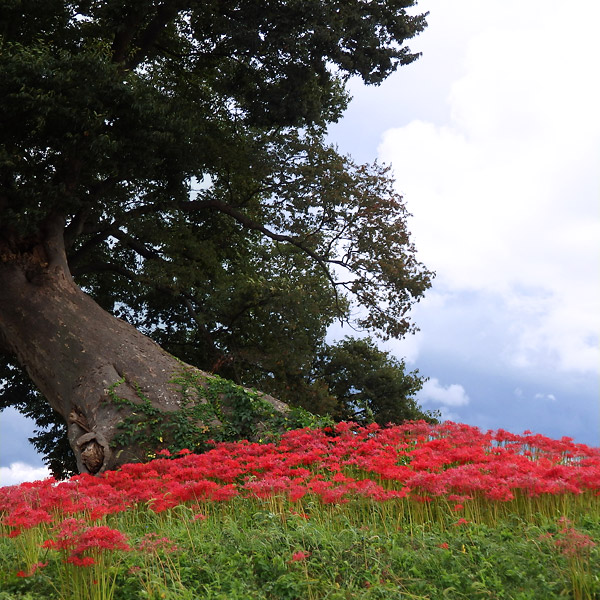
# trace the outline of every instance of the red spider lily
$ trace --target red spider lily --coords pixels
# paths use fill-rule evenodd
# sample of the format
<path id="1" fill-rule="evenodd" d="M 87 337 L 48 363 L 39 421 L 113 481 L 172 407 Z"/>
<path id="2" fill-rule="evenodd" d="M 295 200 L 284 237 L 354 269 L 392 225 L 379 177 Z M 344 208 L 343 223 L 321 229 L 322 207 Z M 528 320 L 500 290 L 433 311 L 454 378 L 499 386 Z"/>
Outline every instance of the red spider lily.
<path id="1" fill-rule="evenodd" d="M 211 494 L 211 500 L 216 501 L 227 501 L 239 495 L 237 489 L 232 485 L 225 485 L 214 490 Z"/>
<path id="2" fill-rule="evenodd" d="M 13 530 L 10 534 L 11 538 L 20 534 L 22 530 L 32 528 L 42 523 L 48 523 L 52 521 L 52 517 L 46 510 L 33 508 L 26 505 L 15 508 L 12 512 L 8 514 L 4 520 L 5 524 L 13 528 Z"/>
<path id="3" fill-rule="evenodd" d="M 310 516 L 304 512 L 300 513 L 293 510 L 290 510 L 290 514 L 296 516 L 300 517 L 306 520 L 310 520 Z"/>
<path id="4" fill-rule="evenodd" d="M 143 537 L 138 546 L 138 550 L 148 553 L 156 553 L 160 551 L 169 554 L 178 551 L 178 547 L 173 541 L 166 537 L 160 537 L 155 533 L 148 533 Z"/>
<path id="5" fill-rule="evenodd" d="M 106 526 L 95 526 L 87 528 L 76 537 L 76 543 L 74 547 L 74 552 L 78 554 L 91 550 L 101 549 L 104 550 L 131 550 L 126 537 L 122 532 Z"/>
<path id="6" fill-rule="evenodd" d="M 55 526 L 56 538 L 46 540 L 41 546 L 45 548 L 68 552 L 66 562 L 79 566 L 89 566 L 96 563 L 95 559 L 89 553 L 97 554 L 101 551 L 121 550 L 126 551 L 131 549 L 124 534 L 118 530 L 105 526 L 91 526 L 83 519 L 68 518 Z"/>
<path id="7" fill-rule="evenodd" d="M 39 569 L 46 567 L 48 564 L 48 562 L 37 562 L 30 566 L 30 568 L 26 571 L 19 570 L 15 576 L 23 578 L 30 577 Z"/>
<path id="8" fill-rule="evenodd" d="M 561 528 L 559 531 L 559 536 L 555 541 L 555 545 L 560 549 L 562 553 L 568 556 L 580 556 L 587 549 L 596 546 L 596 543 L 587 535 L 580 532 L 573 527 L 571 522 L 563 516 L 559 521 Z"/>
<path id="9" fill-rule="evenodd" d="M 267 476 L 260 479 L 250 480 L 245 483 L 244 488 L 251 493 L 251 495 L 261 498 L 268 498 L 280 494 L 287 493 L 290 487 L 291 481 L 289 477 L 271 477 Z"/>
<path id="10" fill-rule="evenodd" d="M 90 556 L 81 556 L 74 554 L 69 556 L 66 560 L 66 562 L 80 567 L 88 567 L 96 564 L 96 560 Z"/>
<path id="11" fill-rule="evenodd" d="M 131 464 L 96 477 L 82 475 L 61 483 L 49 480 L 0 489 L 0 514 L 3 524 L 12 529 L 9 535 L 18 536 L 23 529 L 50 522 L 51 515 L 67 524 L 70 516 L 84 518 L 85 525 L 108 514 L 139 505 L 148 506 L 155 512 L 168 510 L 180 504 L 193 505 L 198 502 L 227 501 L 237 496 L 265 498 L 282 495 L 297 503 L 307 495 L 320 498 L 324 503 L 343 503 L 359 496 L 381 502 L 403 498 L 414 500 L 445 498 L 457 508 L 476 497 L 495 502 L 508 502 L 519 496 L 600 494 L 600 450 L 574 443 L 569 439 L 554 440 L 530 433 L 515 435 L 502 430 L 483 432 L 467 425 L 448 422 L 438 425 L 412 421 L 398 426 L 380 427 L 341 423 L 328 431 L 304 429 L 287 432 L 278 444 L 261 444 L 244 442 L 215 444 L 214 448 L 202 455 L 185 452 L 169 459 L 166 452 L 158 453 L 163 457 L 146 464 Z M 47 544 L 65 544 L 76 532 L 61 534 L 60 530 L 55 538 Z"/>
<path id="12" fill-rule="evenodd" d="M 297 483 L 293 483 L 290 487 L 288 491 L 288 495 L 289 499 L 293 502 L 297 502 L 307 495 L 310 491 L 306 486 Z"/>

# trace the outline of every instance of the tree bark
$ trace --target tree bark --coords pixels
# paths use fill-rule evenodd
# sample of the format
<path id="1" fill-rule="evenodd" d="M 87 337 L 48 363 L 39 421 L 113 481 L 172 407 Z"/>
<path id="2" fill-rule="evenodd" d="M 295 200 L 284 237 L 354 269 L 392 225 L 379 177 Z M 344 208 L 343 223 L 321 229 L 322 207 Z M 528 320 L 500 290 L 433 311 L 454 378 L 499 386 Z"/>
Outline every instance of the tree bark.
<path id="1" fill-rule="evenodd" d="M 80 472 L 97 473 L 115 468 L 122 464 L 144 460 L 150 449 L 141 445 L 126 447 L 114 447 L 114 441 L 119 433 L 118 425 L 127 415 L 127 407 L 114 405 L 109 392 L 113 387 L 120 397 L 138 404 L 142 394 L 156 408 L 165 413 L 181 409 L 181 389 L 171 381 L 175 373 L 182 371 L 182 363 L 128 323 L 109 314 L 75 284 L 69 272 L 63 243 L 64 220 L 57 217 L 47 221 L 43 229 L 41 239 L 18 243 L 0 238 L 0 349 L 14 356 L 55 411 L 63 417 L 67 426 L 69 442 L 75 454 Z M 279 410 L 285 411 L 287 405 L 265 396 Z M 211 375 L 197 371 L 205 379 Z"/>

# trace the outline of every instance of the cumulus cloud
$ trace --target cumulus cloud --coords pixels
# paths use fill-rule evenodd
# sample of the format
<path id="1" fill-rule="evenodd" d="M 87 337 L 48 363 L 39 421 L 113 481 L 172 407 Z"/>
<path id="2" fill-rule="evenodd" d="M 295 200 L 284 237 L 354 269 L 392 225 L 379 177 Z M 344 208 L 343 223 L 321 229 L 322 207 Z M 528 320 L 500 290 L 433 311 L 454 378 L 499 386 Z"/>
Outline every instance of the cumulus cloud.
<path id="1" fill-rule="evenodd" d="M 0 467 L 0 487 L 15 485 L 28 481 L 42 480 L 50 477 L 50 471 L 45 467 L 36 467 L 20 462 L 16 462 L 7 467 Z"/>
<path id="2" fill-rule="evenodd" d="M 442 385 L 437 378 L 432 378 L 425 382 L 422 388 L 418 393 L 417 398 L 420 403 L 434 403 L 439 405 L 455 407 L 467 405 L 469 402 L 469 398 L 462 386 L 457 384 L 451 384 L 447 386 Z"/>
<path id="3" fill-rule="evenodd" d="M 449 117 L 444 125 L 419 119 L 384 133 L 378 156 L 394 166 L 399 188 L 414 216 L 409 225 L 421 260 L 438 273 L 437 289 L 498 295 L 506 311 L 502 319 L 512 323 L 502 355 L 507 364 L 520 368 L 543 367 L 595 373 L 600 365 L 600 311 L 600 222 L 598 211 L 597 153 L 600 142 L 600 89 L 592 75 L 600 48 L 600 39 L 593 30 L 600 17 L 600 5 L 578 0 L 569 5 L 569 12 L 580 15 L 577 28 L 564 28 L 564 12 L 548 10 L 546 1 L 491 0 L 484 5 L 489 14 L 512 16 L 489 21 L 486 27 L 466 40 L 462 73 L 451 86 L 448 101 Z M 474 7 L 468 0 L 457 0 L 464 10 L 451 3 L 457 19 Z"/>

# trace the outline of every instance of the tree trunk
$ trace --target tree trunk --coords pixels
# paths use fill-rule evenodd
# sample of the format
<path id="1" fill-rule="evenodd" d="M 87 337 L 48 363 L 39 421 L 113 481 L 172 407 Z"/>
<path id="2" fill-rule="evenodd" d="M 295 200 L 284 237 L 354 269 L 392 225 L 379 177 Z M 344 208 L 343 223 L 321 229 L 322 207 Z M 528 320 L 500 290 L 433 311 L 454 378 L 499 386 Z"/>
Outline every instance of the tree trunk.
<path id="1" fill-rule="evenodd" d="M 109 314 L 73 282 L 66 260 L 63 241 L 64 221 L 57 217 L 48 222 L 39 241 L 16 244 L 0 240 L 0 349 L 15 357 L 50 404 L 64 419 L 67 425 L 70 444 L 75 454 L 80 472 L 99 473 L 125 463 L 144 460 L 152 449 L 139 443 L 125 447 L 115 446 L 114 441 L 120 432 L 118 426 L 135 409 L 122 403 L 116 405 L 111 394 L 111 388 L 120 397 L 139 405 L 141 397 L 145 397 L 155 409 L 164 414 L 182 409 L 182 389 L 171 380 L 185 366 L 129 324 Z M 285 411 L 287 406 L 265 396 L 278 410 Z M 197 371 L 201 378 L 210 378 L 208 374 Z"/>

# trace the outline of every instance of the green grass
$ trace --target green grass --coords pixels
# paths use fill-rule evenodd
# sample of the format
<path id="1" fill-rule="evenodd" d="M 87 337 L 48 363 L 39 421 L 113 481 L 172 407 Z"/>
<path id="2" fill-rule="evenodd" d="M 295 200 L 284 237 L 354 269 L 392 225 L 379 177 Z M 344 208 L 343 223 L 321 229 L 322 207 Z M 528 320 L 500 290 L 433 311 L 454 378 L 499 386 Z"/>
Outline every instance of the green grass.
<path id="1" fill-rule="evenodd" d="M 539 515 L 537 524 L 516 517 L 504 519 L 492 527 L 482 524 L 455 525 L 456 519 L 449 517 L 446 522 L 405 526 L 391 520 L 387 505 L 361 501 L 339 506 L 316 503 L 305 507 L 310 517 L 296 515 L 273 502 L 238 498 L 226 503 L 206 504 L 205 519 L 193 520 L 193 511 L 183 505 L 157 515 L 143 508 L 106 517 L 107 524 L 126 533 L 131 540 L 140 540 L 151 531 L 171 541 L 149 552 L 107 552 L 98 566 L 71 568 L 68 575 L 58 553 L 51 551 L 38 557 L 49 565 L 27 578 L 14 575 L 21 566 L 17 538 L 0 538 L 0 600 L 34 600 L 84 597 L 121 600 L 144 598 L 232 600 L 257 599 L 397 599 L 487 598 L 515 600 L 565 598 L 600 598 L 600 553 L 595 545 L 565 553 L 559 524 Z M 600 521 L 583 518 L 569 529 L 596 540 L 600 539 Z M 94 568 L 102 569 L 107 581 L 94 584 Z M 82 575 L 82 582 L 73 581 L 73 571 Z"/>

